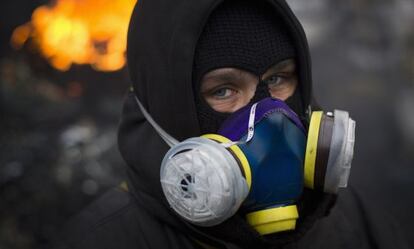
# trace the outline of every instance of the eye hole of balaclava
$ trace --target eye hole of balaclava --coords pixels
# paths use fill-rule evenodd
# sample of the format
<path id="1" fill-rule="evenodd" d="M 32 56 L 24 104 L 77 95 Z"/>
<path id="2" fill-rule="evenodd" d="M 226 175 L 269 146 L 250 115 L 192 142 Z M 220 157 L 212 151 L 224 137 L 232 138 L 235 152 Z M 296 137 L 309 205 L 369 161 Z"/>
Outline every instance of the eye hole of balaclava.
<path id="1" fill-rule="evenodd" d="M 295 51 L 293 43 L 281 18 L 264 3 L 260 3 L 251 1 L 225 1 L 216 8 L 210 16 L 197 43 L 193 66 L 193 87 L 200 129 L 203 134 L 216 132 L 225 119 L 231 114 L 229 113 L 221 113 L 214 110 L 207 104 L 200 92 L 202 76 L 212 70 L 225 67 L 230 67 L 242 69 L 253 73 L 258 76 L 263 74 L 269 67 L 283 60 L 295 57 Z M 256 102 L 266 97 L 270 96 L 267 85 L 262 82 L 259 82 L 254 96 L 250 102 Z M 301 106 L 300 99 L 296 97 L 288 99 L 287 103 L 293 104 L 293 107 Z M 297 89 L 294 95 L 298 95 Z"/>

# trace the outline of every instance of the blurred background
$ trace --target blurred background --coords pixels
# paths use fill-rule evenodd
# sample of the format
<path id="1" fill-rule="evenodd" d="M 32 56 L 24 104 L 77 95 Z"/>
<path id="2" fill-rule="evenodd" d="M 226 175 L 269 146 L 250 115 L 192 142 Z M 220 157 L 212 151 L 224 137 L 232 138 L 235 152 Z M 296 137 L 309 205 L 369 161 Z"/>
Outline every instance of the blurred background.
<path id="1" fill-rule="evenodd" d="M 124 55 L 127 25 L 135 0 L 1 0 L 0 5 L 0 235 L 0 249 L 47 247 L 47 242 L 53 238 L 67 219 L 108 189 L 119 184 L 124 177 L 124 164 L 117 149 L 116 135 L 123 97 L 129 84 Z M 365 198 L 386 210 L 401 227 L 413 247 L 414 220 L 414 68 L 414 0 L 358 0 L 340 1 L 318 0 L 287 0 L 304 25 L 310 44 L 313 62 L 315 96 L 326 110 L 339 109 L 348 110 L 357 122 L 355 158 L 350 183 L 363 192 Z"/>

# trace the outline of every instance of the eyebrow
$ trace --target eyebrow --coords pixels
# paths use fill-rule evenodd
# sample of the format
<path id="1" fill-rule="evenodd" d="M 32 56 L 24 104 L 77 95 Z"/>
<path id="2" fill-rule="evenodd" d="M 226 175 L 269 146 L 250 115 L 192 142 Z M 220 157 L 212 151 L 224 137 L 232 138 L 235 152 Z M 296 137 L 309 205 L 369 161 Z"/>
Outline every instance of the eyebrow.
<path id="1" fill-rule="evenodd" d="M 290 66 L 294 66 L 295 64 L 294 60 L 292 59 L 288 59 L 283 61 L 282 61 L 273 66 L 272 66 L 266 71 L 273 70 L 281 70 L 285 69 Z"/>
<path id="2" fill-rule="evenodd" d="M 216 72 L 211 75 L 205 75 L 207 76 L 203 79 L 206 81 L 211 80 L 213 80 L 230 81 L 239 79 L 241 76 L 243 72 L 239 70 L 235 69 L 230 69 L 220 72 Z"/>

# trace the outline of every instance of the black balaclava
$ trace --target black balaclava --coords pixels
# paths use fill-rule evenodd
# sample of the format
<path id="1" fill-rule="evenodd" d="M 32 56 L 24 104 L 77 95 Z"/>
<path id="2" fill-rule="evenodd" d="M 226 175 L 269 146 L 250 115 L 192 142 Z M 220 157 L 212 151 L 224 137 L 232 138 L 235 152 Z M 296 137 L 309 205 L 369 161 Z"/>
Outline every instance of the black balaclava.
<path id="1" fill-rule="evenodd" d="M 204 74 L 214 69 L 226 67 L 238 68 L 251 72 L 259 77 L 271 66 L 283 60 L 295 57 L 295 51 L 292 40 L 282 19 L 276 15 L 268 6 L 261 2 L 245 1 L 240 2 L 232 1 L 225 1 L 211 14 L 198 41 L 195 53 L 193 69 L 193 86 L 195 99 L 201 132 L 206 133 L 216 132 L 221 124 L 229 115 L 228 113 L 220 113 L 212 109 L 201 96 L 200 89 L 201 80 Z M 256 93 L 250 102 L 255 102 L 269 96 L 267 87 L 264 83 L 260 82 L 257 88 Z M 296 112 L 301 105 L 301 99 L 298 93 L 294 101 L 287 101 Z"/>

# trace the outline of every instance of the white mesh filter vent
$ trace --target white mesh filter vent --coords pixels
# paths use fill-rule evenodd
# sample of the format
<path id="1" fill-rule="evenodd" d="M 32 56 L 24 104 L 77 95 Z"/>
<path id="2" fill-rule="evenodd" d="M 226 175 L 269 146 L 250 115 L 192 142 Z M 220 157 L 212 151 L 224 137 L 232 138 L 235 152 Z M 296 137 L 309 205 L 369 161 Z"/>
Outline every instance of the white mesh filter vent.
<path id="1" fill-rule="evenodd" d="M 197 137 L 189 139 L 172 148 L 165 156 L 161 166 L 161 170 L 160 174 L 162 187 L 165 195 L 171 207 L 182 217 L 192 223 L 202 226 L 212 226 L 222 222 L 234 214 L 238 209 L 248 193 L 247 183 L 243 177 L 237 162 L 224 146 L 206 138 Z"/>

